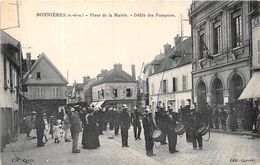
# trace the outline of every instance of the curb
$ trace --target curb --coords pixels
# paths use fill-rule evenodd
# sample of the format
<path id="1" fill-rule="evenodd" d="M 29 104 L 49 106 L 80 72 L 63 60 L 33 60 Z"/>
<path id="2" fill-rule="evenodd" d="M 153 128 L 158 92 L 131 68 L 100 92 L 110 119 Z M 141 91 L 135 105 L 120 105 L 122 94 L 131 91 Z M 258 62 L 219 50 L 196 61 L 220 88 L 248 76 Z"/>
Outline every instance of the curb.
<path id="1" fill-rule="evenodd" d="M 238 132 L 234 131 L 233 132 L 229 131 L 224 131 L 212 129 L 210 129 L 211 132 L 218 133 L 226 134 L 233 135 L 238 135 L 242 136 L 247 135 L 245 136 L 250 136 L 254 137 L 259 138 L 260 136 L 255 133 L 244 132 L 236 131 Z"/>

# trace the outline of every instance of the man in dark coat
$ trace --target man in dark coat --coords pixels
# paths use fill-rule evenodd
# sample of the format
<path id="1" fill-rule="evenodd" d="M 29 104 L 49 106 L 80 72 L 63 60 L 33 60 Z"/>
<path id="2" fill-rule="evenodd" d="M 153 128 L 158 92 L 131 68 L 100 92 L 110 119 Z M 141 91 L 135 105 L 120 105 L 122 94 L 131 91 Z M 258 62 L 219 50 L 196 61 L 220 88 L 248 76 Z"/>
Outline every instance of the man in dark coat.
<path id="1" fill-rule="evenodd" d="M 219 123 L 220 117 L 220 113 L 217 106 L 216 106 L 213 112 L 213 119 L 215 127 L 215 129 L 219 129 Z"/>
<path id="2" fill-rule="evenodd" d="M 227 112 L 224 111 L 224 108 L 221 108 L 220 117 L 222 127 L 223 128 L 221 129 L 226 131 L 226 121 L 228 116 Z"/>
<path id="3" fill-rule="evenodd" d="M 112 107 L 110 107 L 108 113 L 108 119 L 109 125 L 109 129 L 112 130 L 114 129 L 114 119 L 113 121 L 114 117 L 114 108 Z"/>
<path id="4" fill-rule="evenodd" d="M 38 111 L 36 116 L 35 125 L 37 136 L 37 146 L 40 147 L 44 146 L 43 140 L 45 125 L 43 117 L 43 112 L 39 111 Z"/>
<path id="5" fill-rule="evenodd" d="M 167 144 L 166 139 L 166 135 L 167 123 L 168 117 L 166 116 L 168 116 L 166 112 L 164 107 L 161 106 L 155 114 L 155 120 L 159 128 L 162 132 L 162 141 L 160 142 L 162 146 L 163 145 Z"/>
<path id="6" fill-rule="evenodd" d="M 141 132 L 141 128 L 140 117 L 142 115 L 138 110 L 136 106 L 134 106 L 134 111 L 135 112 L 131 113 L 131 123 L 133 127 L 134 132 L 135 140 L 139 139 L 141 140 L 140 136 Z"/>
<path id="7" fill-rule="evenodd" d="M 153 156 L 155 156 L 154 152 L 153 154 L 153 150 L 154 142 L 152 136 L 153 131 L 156 127 L 156 126 L 152 118 L 152 113 L 150 109 L 149 110 L 149 106 L 146 106 L 145 112 L 144 112 L 142 121 L 143 125 L 145 141 L 146 155 L 150 157 Z"/>
<path id="8" fill-rule="evenodd" d="M 118 135 L 120 120 L 120 114 L 119 109 L 118 111 L 115 107 L 114 110 L 114 126 L 115 130 L 114 131 L 115 135 Z"/>
<path id="9" fill-rule="evenodd" d="M 178 116 L 176 115 L 179 115 L 175 112 L 173 112 L 173 110 L 171 106 L 170 105 L 167 107 L 168 111 L 168 118 L 169 116 L 168 123 L 167 132 L 169 147 L 169 152 L 171 153 L 178 152 L 180 152 L 176 150 L 177 140 L 177 135 L 174 130 L 177 124 L 177 120 Z"/>
<path id="10" fill-rule="evenodd" d="M 96 117 L 98 125 L 99 135 L 103 135 L 103 123 L 104 123 L 103 119 L 104 121 L 103 116 L 102 108 L 100 107 L 99 106 L 98 111 L 97 109 L 94 113 L 95 118 Z"/>
<path id="11" fill-rule="evenodd" d="M 78 143 L 79 133 L 82 132 L 82 126 L 80 118 L 79 113 L 77 110 L 76 112 L 74 108 L 71 108 L 71 115 L 70 119 L 71 123 L 71 132 L 73 141 L 72 146 L 72 153 L 80 153 L 80 150 L 78 148 Z"/>
<path id="12" fill-rule="evenodd" d="M 121 120 L 120 123 L 121 132 L 122 142 L 122 147 L 129 147 L 128 144 L 128 130 L 130 127 L 130 117 L 127 111 L 127 107 L 124 103 L 123 105 L 122 112 L 121 111 L 120 120 Z"/>
<path id="13" fill-rule="evenodd" d="M 191 108 L 191 112 L 192 111 L 189 115 L 190 127 L 192 138 L 193 149 L 196 150 L 197 148 L 197 142 L 200 150 L 202 149 L 202 135 L 198 134 L 197 132 L 199 128 L 203 125 L 204 119 L 205 118 L 203 113 L 197 109 L 193 108 Z"/>
<path id="14" fill-rule="evenodd" d="M 190 126 L 188 125 L 190 125 L 189 121 L 189 117 L 188 114 L 190 114 L 190 99 L 187 99 L 187 105 L 182 107 L 180 111 L 181 111 L 181 115 L 182 117 L 181 119 L 186 129 L 186 141 L 188 142 L 192 142 L 191 131 L 189 130 Z"/>

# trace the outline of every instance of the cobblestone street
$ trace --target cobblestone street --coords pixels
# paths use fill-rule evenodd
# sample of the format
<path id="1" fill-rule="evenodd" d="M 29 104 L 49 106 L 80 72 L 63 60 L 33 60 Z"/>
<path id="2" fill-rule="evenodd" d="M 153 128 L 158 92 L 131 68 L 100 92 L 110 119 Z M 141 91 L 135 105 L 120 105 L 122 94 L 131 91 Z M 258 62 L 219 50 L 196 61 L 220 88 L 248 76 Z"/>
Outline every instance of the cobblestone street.
<path id="1" fill-rule="evenodd" d="M 170 154 L 168 151 L 168 145 L 154 147 L 155 157 L 150 158 L 145 155 L 144 143 L 143 136 L 141 140 L 135 141 L 133 137 L 132 126 L 129 135 L 129 148 L 121 148 L 121 135 L 117 136 L 112 139 L 108 139 L 109 134 L 113 133 L 110 131 L 106 131 L 104 135 L 100 136 L 101 148 L 94 150 L 85 150 L 81 148 L 81 154 L 71 154 L 71 143 L 66 143 L 62 142 L 59 144 L 54 144 L 52 139 L 49 140 L 45 147 L 39 148 L 36 147 L 36 139 L 26 140 L 24 135 L 20 136 L 19 140 L 11 144 L 16 152 L 17 156 L 23 159 L 33 159 L 32 164 L 91 164 L 112 165 L 116 164 L 120 165 L 127 164 L 145 164 L 149 165 L 164 164 L 217 164 L 215 165 L 223 164 L 260 164 L 260 151 L 258 146 L 260 146 L 260 138 L 251 139 L 247 137 L 216 133 L 211 133 L 211 137 L 209 141 L 203 141 L 203 150 L 192 150 L 192 144 L 186 143 L 184 135 L 182 138 L 178 138 L 177 150 L 181 152 L 174 154 Z M 11 150 L 10 145 L 8 145 L 3 153 L 1 157 L 3 165 L 16 164 L 25 164 L 22 162 L 12 162 L 14 155 Z"/>

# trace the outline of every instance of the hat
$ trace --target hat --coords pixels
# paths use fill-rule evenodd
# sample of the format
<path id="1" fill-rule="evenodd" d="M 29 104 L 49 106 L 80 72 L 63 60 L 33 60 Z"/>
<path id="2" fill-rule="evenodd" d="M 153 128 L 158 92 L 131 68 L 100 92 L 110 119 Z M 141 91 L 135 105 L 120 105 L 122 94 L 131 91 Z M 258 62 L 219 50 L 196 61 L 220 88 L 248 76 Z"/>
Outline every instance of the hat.
<path id="1" fill-rule="evenodd" d="M 134 106 L 135 111 L 137 108 L 137 106 Z"/>
<path id="2" fill-rule="evenodd" d="M 115 108 L 111 107 L 110 106 L 109 110 L 113 110 Z"/>
<path id="3" fill-rule="evenodd" d="M 75 110 L 72 106 L 70 110 L 72 113 L 72 111 L 76 111 Z"/>
<path id="4" fill-rule="evenodd" d="M 173 109 L 171 105 L 168 105 L 167 108 L 168 109 L 172 110 Z"/>
<path id="5" fill-rule="evenodd" d="M 59 118 L 56 122 L 57 125 L 61 124 L 61 120 Z"/>
<path id="6" fill-rule="evenodd" d="M 195 108 L 194 104 L 193 103 L 190 107 L 190 110 L 194 110 Z"/>
<path id="7" fill-rule="evenodd" d="M 32 115 L 37 113 L 34 111 L 31 112 Z"/>
<path id="8" fill-rule="evenodd" d="M 123 108 L 127 108 L 127 105 L 125 104 L 123 104 Z"/>
<path id="9" fill-rule="evenodd" d="M 72 106 L 75 108 L 79 108 L 81 106 L 77 105 Z"/>

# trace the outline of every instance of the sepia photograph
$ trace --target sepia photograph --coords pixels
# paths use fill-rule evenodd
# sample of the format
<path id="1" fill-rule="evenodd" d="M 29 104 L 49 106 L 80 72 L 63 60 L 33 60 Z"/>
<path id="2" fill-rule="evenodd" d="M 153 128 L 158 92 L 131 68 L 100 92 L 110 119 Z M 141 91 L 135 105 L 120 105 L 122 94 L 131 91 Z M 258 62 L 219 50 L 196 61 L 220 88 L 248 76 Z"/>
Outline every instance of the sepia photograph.
<path id="1" fill-rule="evenodd" d="M 0 165 L 205 165 L 260 165 L 260 0 L 225 0 L 221 1 L 205 0 L 38 0 L 0 0 L 0 128 Z"/>

